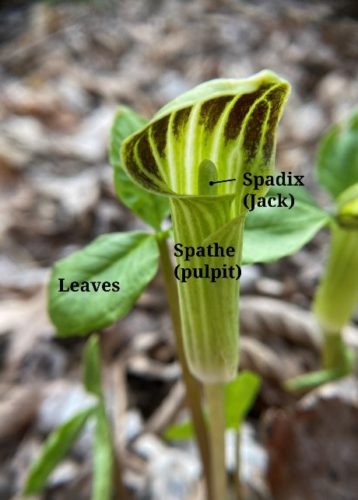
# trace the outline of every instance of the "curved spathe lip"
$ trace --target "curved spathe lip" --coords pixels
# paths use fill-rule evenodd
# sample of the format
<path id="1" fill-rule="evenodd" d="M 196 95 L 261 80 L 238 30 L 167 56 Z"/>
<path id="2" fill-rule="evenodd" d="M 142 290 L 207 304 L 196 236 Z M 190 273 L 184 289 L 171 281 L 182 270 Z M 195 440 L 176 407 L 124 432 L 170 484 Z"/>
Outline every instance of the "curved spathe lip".
<path id="1" fill-rule="evenodd" d="M 226 79 L 220 78 L 211 80 L 200 84 L 181 95 L 175 98 L 157 111 L 152 120 L 157 120 L 174 111 L 178 111 L 195 103 L 223 96 L 232 95 L 239 95 L 248 94 L 253 92 L 268 82 L 275 84 L 286 84 L 289 90 L 289 82 L 279 76 L 271 70 L 264 69 L 247 78 L 241 79 Z"/>
<path id="2" fill-rule="evenodd" d="M 148 124 L 124 141 L 121 150 L 123 164 L 131 177 L 144 188 L 157 193 L 172 196 L 212 195 L 203 181 L 210 173 L 212 179 L 236 178 L 245 171 L 270 174 L 273 168 L 275 149 L 275 133 L 289 90 L 289 84 L 270 71 L 263 71 L 246 80 L 216 80 L 204 83 L 170 102 L 160 110 Z M 215 197 L 219 195 L 234 194 L 237 187 L 221 184 L 216 187 Z M 211 165 L 207 172 L 201 173 L 202 166 L 205 162 Z"/>

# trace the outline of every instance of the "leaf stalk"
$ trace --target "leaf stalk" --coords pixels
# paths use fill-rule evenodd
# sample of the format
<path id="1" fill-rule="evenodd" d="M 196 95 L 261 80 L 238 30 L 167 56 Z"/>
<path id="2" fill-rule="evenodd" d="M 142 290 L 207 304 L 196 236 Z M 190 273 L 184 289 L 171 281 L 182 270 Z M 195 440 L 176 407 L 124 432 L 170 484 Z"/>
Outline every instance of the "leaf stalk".
<path id="1" fill-rule="evenodd" d="M 225 426 L 224 403 L 224 384 L 204 384 L 204 388 L 208 411 L 210 444 L 211 470 L 215 472 L 211 475 L 211 489 L 213 500 L 225 500 L 227 497 L 227 482 L 226 473 L 225 450 Z"/>
<path id="2" fill-rule="evenodd" d="M 207 488 L 209 500 L 213 500 L 210 494 L 211 475 L 210 462 L 210 454 L 208 436 L 204 417 L 201 404 L 201 390 L 199 382 L 193 377 L 189 370 L 184 351 L 182 336 L 177 286 L 174 280 L 172 265 L 169 253 L 168 244 L 165 237 L 158 237 L 158 244 L 160 255 L 160 259 L 166 292 L 176 343 L 178 359 L 181 365 L 183 378 L 186 389 L 186 399 L 191 415 L 200 454 L 203 466 L 203 470 Z"/>
<path id="3" fill-rule="evenodd" d="M 358 231 L 354 229 L 345 229 L 334 223 L 332 230 L 332 237 L 329 255 L 324 276 L 318 288 L 314 302 L 314 312 L 318 319 L 323 335 L 322 365 L 325 370 L 338 370 L 344 374 L 349 373 L 351 366 L 351 359 L 342 338 L 342 330 L 351 318 L 358 299 Z"/>

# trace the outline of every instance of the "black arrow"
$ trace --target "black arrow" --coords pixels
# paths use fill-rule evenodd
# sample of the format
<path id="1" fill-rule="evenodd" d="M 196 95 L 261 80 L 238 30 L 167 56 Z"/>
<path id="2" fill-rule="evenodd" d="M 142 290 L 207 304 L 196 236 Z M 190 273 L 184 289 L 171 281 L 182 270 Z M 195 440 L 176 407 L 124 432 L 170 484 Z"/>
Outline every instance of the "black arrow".
<path id="1" fill-rule="evenodd" d="M 237 180 L 234 177 L 233 179 L 229 179 L 214 181 L 209 181 L 209 185 L 212 186 L 218 183 L 230 182 L 235 181 Z"/>

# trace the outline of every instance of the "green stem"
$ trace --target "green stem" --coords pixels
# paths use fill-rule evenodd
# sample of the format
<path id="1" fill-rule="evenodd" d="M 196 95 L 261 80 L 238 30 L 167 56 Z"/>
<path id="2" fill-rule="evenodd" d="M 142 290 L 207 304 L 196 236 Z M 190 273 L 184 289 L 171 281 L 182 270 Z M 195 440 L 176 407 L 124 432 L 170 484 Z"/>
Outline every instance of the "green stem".
<path id="1" fill-rule="evenodd" d="M 330 370 L 340 370 L 346 374 L 351 362 L 342 338 L 342 330 L 351 317 L 358 301 L 358 231 L 353 229 L 346 229 L 334 224 L 332 228 L 332 237 L 329 255 L 324 275 L 316 294 L 314 302 L 314 311 L 319 321 L 324 336 L 323 341 L 322 363 L 324 368 Z"/>
<path id="2" fill-rule="evenodd" d="M 166 292 L 176 341 L 177 353 L 179 361 L 181 365 L 183 377 L 186 388 L 186 400 L 191 413 L 192 421 L 196 436 L 203 467 L 208 493 L 208 498 L 211 498 L 209 486 L 211 482 L 210 463 L 210 452 L 205 420 L 203 414 L 201 404 L 201 392 L 199 384 L 190 373 L 184 352 L 182 337 L 177 286 L 174 280 L 172 266 L 169 254 L 168 245 L 165 238 L 158 238 L 158 243 L 160 254 L 161 266 L 164 278 Z"/>
<path id="3" fill-rule="evenodd" d="M 211 469 L 215 472 L 212 476 L 211 491 L 214 500 L 225 500 L 227 496 L 226 465 L 225 467 L 225 429 L 224 406 L 224 384 L 205 384 L 204 387 L 206 398 L 208 412 L 211 459 Z"/>
<path id="4" fill-rule="evenodd" d="M 287 391 L 292 392 L 296 392 L 298 391 L 303 392 L 314 389 L 314 388 L 342 377 L 341 371 L 335 370 L 320 370 L 303 374 L 285 381 L 284 386 Z"/>
<path id="5" fill-rule="evenodd" d="M 358 300 L 358 231 L 340 228 L 337 224 L 332 227 L 332 238 L 330 246 L 330 252 L 326 266 L 325 273 L 317 291 L 314 303 L 314 311 L 318 318 L 323 328 L 325 333 L 338 334 L 350 319 Z"/>
<path id="6" fill-rule="evenodd" d="M 324 333 L 321 360 L 322 367 L 326 370 L 335 370 L 341 372 L 341 376 L 349 373 L 351 369 L 352 365 L 348 349 L 343 340 L 341 332 L 331 333 L 333 332 Z"/>

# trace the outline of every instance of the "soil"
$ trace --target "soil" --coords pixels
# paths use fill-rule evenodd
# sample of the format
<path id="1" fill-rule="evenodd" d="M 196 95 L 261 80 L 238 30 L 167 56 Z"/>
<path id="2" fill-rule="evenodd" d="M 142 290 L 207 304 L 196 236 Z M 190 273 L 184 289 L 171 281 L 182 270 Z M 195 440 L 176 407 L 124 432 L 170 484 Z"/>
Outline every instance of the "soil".
<path id="1" fill-rule="evenodd" d="M 358 3 L 334 0 L 313 2 L 273 0 L 248 2 L 235 0 L 112 0 L 33 2 L 21 0 L 0 2 L 0 300 L 0 500 L 19 500 L 29 466 L 35 459 L 46 436 L 65 419 L 87 403 L 88 396 L 82 387 L 80 364 L 85 338 L 59 339 L 46 311 L 48 278 L 54 262 L 105 233 L 145 228 L 115 196 L 107 149 L 109 132 L 117 105 L 126 104 L 148 118 L 166 102 L 203 81 L 219 77 L 244 78 L 266 67 L 289 79 L 293 90 L 280 127 L 276 169 L 305 175 L 305 185 L 321 206 L 328 207 L 331 201 L 315 182 L 314 167 L 319 138 L 330 124 L 345 117 L 358 101 Z M 323 270 L 329 236 L 323 230 L 308 245 L 294 255 L 270 264 L 243 267 L 241 319 L 242 343 L 241 368 L 253 370 L 262 376 L 262 389 L 248 417 L 243 440 L 243 471 L 247 498 L 289 500 L 355 500 L 358 472 L 354 451 L 357 447 L 357 383 L 354 376 L 301 397 L 283 390 L 284 380 L 319 367 L 319 332 L 310 311 L 314 291 Z M 127 317 L 101 332 L 101 346 L 106 365 L 108 394 L 118 393 L 125 481 L 132 498 L 203 499 L 196 449 L 190 442 L 183 445 L 166 442 L 161 434 L 166 425 L 185 414 L 184 396 L 162 281 L 158 275 Z M 90 499 L 92 428 L 87 430 L 52 477 L 40 500 Z M 353 323 L 350 336 L 357 334 Z"/>

